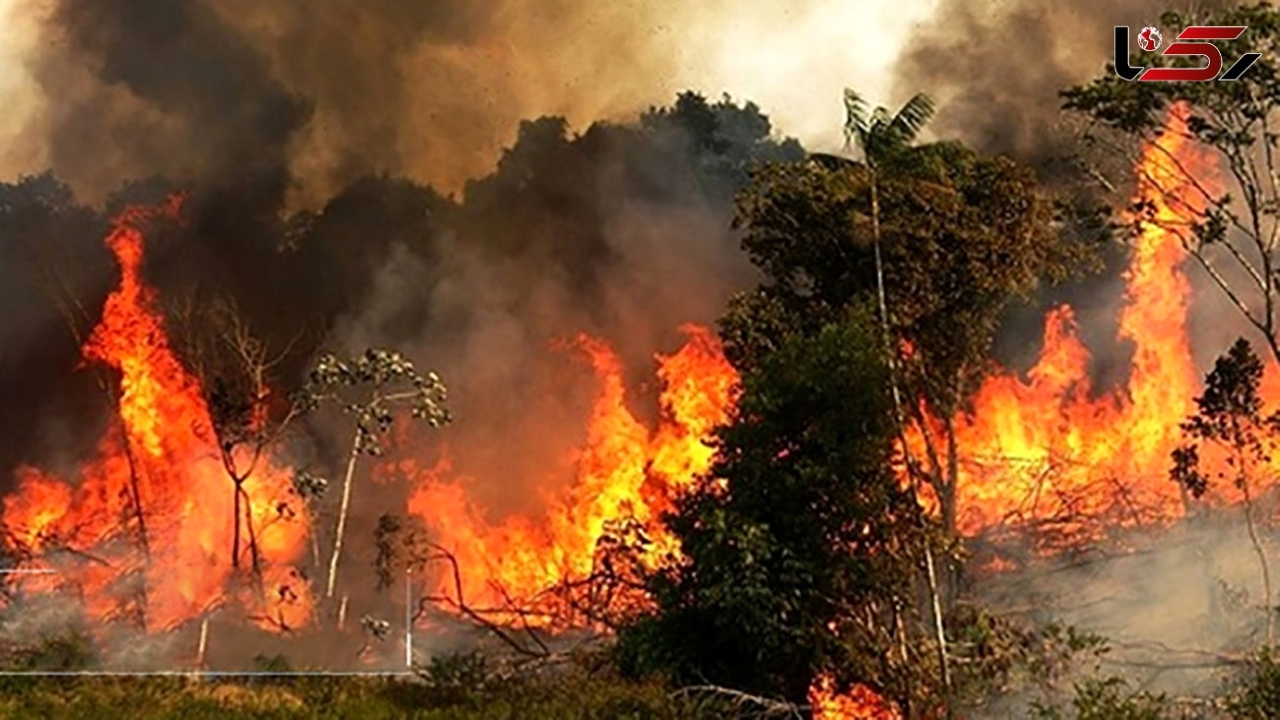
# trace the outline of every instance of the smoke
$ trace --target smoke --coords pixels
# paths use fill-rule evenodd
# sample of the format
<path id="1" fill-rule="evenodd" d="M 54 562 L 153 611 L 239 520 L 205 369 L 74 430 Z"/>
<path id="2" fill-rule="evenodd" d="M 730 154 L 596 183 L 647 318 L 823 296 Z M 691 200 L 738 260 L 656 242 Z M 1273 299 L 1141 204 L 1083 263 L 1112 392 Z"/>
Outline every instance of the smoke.
<path id="1" fill-rule="evenodd" d="M 1125 676 L 1132 688 L 1179 698 L 1211 696 L 1221 690 L 1227 660 L 1245 658 L 1265 639 L 1264 588 L 1259 562 L 1241 518 L 1243 508 L 1212 511 L 1169 527 L 1122 533 L 1112 542 L 1069 555 L 1032 561 L 1018 571 L 986 575 L 975 586 L 980 599 L 1040 627 L 1051 623 L 1068 625 L 1103 638 L 1109 651 L 1090 663 L 1087 655 L 1079 657 L 1069 676 Z M 1045 687 L 1007 699 L 1017 710 L 1011 715 L 1025 715 L 1027 700 L 1044 700 Z M 986 717 L 1005 717 L 1010 707 L 989 708 Z M 1273 546 L 1263 541 L 1268 564 L 1277 561 Z"/>
<path id="2" fill-rule="evenodd" d="M 252 330 L 274 351 L 290 350 L 272 381 L 282 393 L 295 388 L 318 351 L 358 354 L 371 345 L 402 350 L 423 369 L 439 370 L 450 387 L 457 424 L 426 442 L 447 441 L 460 470 L 477 479 L 469 498 L 496 513 L 532 510 L 567 479 L 566 452 L 579 441 L 595 385 L 587 365 L 557 343 L 587 332 L 613 343 L 636 380 L 652 378 L 654 351 L 674 349 L 680 323 L 713 321 L 729 294 L 755 278 L 731 231 L 732 199 L 755 161 L 800 157 L 800 145 L 779 138 L 757 107 L 687 95 L 636 120 L 637 97 L 653 92 L 629 74 L 668 59 L 662 38 L 601 36 L 586 47 L 545 44 L 553 28 L 584 34 L 600 12 L 617 28 L 646 17 L 611 16 L 622 7 L 514 9 L 508 14 L 473 5 L 337 4 L 331 16 L 299 3 L 260 5 L 183 0 L 158 10 L 135 3 L 52 3 L 39 19 L 43 42 L 27 59 L 48 101 L 23 139 L 40 146 L 55 176 L 0 187 L 0 212 L 35 216 L 20 237 L 17 223 L 0 226 L 5 239 L 52 239 L 49 282 L 27 284 L 12 302 L 38 308 L 30 330 L 15 325 L 6 380 L 33 403 L 0 405 L 0 420 L 14 431 L 0 445 L 5 465 L 75 463 L 99 435 L 109 406 L 69 407 L 52 401 L 77 377 L 76 396 L 105 400 L 78 366 L 77 338 L 91 327 L 117 272 L 100 244 L 105 219 L 126 203 L 155 203 L 175 189 L 188 193 L 183 223 L 149 232 L 145 273 L 167 306 L 202 305 L 229 295 Z M 562 89 L 540 88 L 533 78 L 570 71 L 582 77 L 561 107 L 600 116 L 628 107 L 629 121 L 590 124 L 576 132 L 557 116 L 516 124 L 526 111 Z M 314 424 L 311 447 L 298 448 L 300 458 L 330 477 L 340 473 L 351 430 L 336 418 Z M 361 487 L 348 533 L 367 541 L 382 512 L 404 510 L 396 487 Z M 373 553 L 366 542 L 353 542 L 344 564 L 343 586 L 372 588 Z M 476 177 L 451 198 L 406 177 L 430 165 L 432 178 Z M 549 49 L 531 60 L 487 56 L 511 51 L 542 42 Z M 343 665 L 343 640 L 330 638 L 314 651 Z M 364 592 L 352 590 L 351 622 L 375 603 Z M 474 149 L 517 130 L 496 159 Z M 253 646 L 220 632 L 221 652 Z M 53 300 L 84 305 L 64 319 Z M 436 98 L 429 114 L 421 107 L 424 84 Z M 514 79 L 495 69 L 521 66 Z"/>
<path id="3" fill-rule="evenodd" d="M 1222 677 L 1212 658 L 1245 655 L 1258 645 L 1261 614 L 1252 610 L 1265 604 L 1258 564 L 1239 509 L 1186 521 L 1152 533 L 1126 535 L 1120 547 L 1098 548 L 1086 557 L 1069 557 L 1035 563 L 1022 571 L 985 577 L 977 583 L 978 594 L 996 607 L 1026 612 L 1034 622 L 1065 622 L 1106 637 L 1113 649 L 1099 669 L 1103 674 L 1125 676 L 1139 688 L 1181 696 L 1218 691 Z M 1035 165 L 1051 185 L 1069 189 L 1087 183 L 1071 161 L 1078 152 L 1110 178 L 1120 179 L 1118 204 L 1134 189 L 1126 157 L 1101 158 L 1079 146 L 1079 125 L 1062 113 L 1060 91 L 1101 76 L 1112 56 L 1112 26 L 1155 24 L 1170 4 L 1156 0 L 1059 4 L 973 0 L 942 0 L 930 21 L 917 30 L 894 68 L 898 98 L 924 91 L 939 100 L 939 114 L 930 127 L 936 136 L 956 137 L 988 151 L 1006 153 Z M 1045 307 L 1066 301 L 1076 309 L 1082 336 L 1095 357 L 1095 385 L 1101 391 L 1121 384 L 1128 372 L 1129 350 L 1116 342 L 1117 311 L 1124 299 L 1126 252 L 1120 244 L 1109 244 L 1105 273 L 1044 294 L 1037 303 L 1012 315 L 1001 340 L 1001 353 L 1023 368 L 1036 358 Z M 1198 366 L 1206 369 L 1236 336 L 1248 333 L 1236 310 L 1199 268 L 1186 267 L 1195 289 L 1188 330 Z M 1274 547 L 1263 541 L 1270 563 L 1275 561 Z M 1227 3 L 1198 3 L 1211 9 Z"/>
<path id="4" fill-rule="evenodd" d="M 121 177 L 201 173 L 210 165 L 234 166 L 247 155 L 254 166 L 287 156 L 291 203 L 317 207 L 360 176 L 380 172 L 399 174 L 453 193 L 492 167 L 521 119 L 562 115 L 578 128 L 600 119 L 622 120 L 687 88 L 715 97 L 726 91 L 755 99 L 773 112 L 784 130 L 821 149 L 839 142 L 841 88 L 851 84 L 878 98 L 900 38 L 935 0 L 914 0 L 888 5 L 826 0 L 746 7 L 722 0 L 693 5 L 667 0 L 629 0 L 605 4 L 568 0 L 537 3 L 495 0 L 420 3 L 338 0 L 319 8 L 301 0 L 265 4 L 242 0 L 185 0 L 153 12 L 136 3 L 84 5 L 65 0 L 0 0 L 0 12 L 12 21 L 0 29 L 9 56 L 0 56 L 0 91 L 8 110 L 0 126 L 0 176 L 52 168 L 84 197 L 100 201 L 116 188 Z"/>
<path id="5" fill-rule="evenodd" d="M 925 91 L 939 100 L 939 114 L 931 126 L 936 135 L 959 138 L 989 151 L 1007 153 L 1031 162 L 1044 163 L 1072 150 L 1073 135 L 1062 119 L 1060 91 L 1100 76 L 1112 58 L 1113 25 L 1139 27 L 1158 23 L 1159 15 L 1172 6 L 1159 0 L 1131 0 L 1121 3 L 1096 0 L 1061 5 L 1032 2 L 992 2 L 988 0 L 940 0 L 929 22 L 920 25 L 908 42 L 893 71 L 899 96 Z M 1197 5 L 1210 8 L 1227 4 L 1211 2 Z"/>

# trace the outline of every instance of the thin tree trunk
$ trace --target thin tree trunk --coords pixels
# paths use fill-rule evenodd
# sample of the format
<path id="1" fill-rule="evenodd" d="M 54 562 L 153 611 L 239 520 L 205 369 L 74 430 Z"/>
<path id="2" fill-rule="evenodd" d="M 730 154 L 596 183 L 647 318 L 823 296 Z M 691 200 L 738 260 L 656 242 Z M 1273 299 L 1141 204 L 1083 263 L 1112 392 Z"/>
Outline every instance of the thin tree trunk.
<path id="1" fill-rule="evenodd" d="M 206 615 L 201 624 L 201 627 L 198 648 L 196 665 L 198 670 L 203 670 L 205 665 L 205 661 L 207 645 L 209 619 Z"/>
<path id="2" fill-rule="evenodd" d="M 123 438 L 123 448 L 129 468 L 130 480 L 129 487 L 131 499 L 133 505 L 138 526 L 139 541 L 146 559 L 150 561 L 149 541 L 140 491 L 139 478 L 135 456 L 127 428 L 121 421 L 121 434 Z M 117 413 L 119 412 L 117 400 Z"/>
<path id="3" fill-rule="evenodd" d="M 241 526 L 241 490 L 239 481 L 233 478 L 233 512 L 234 522 L 232 546 L 232 569 L 239 569 Z"/>
<path id="4" fill-rule="evenodd" d="M 359 456 L 359 431 L 357 430 L 356 437 L 353 441 L 344 479 L 343 493 L 338 517 L 333 549 L 330 561 L 326 593 L 326 598 L 332 598 L 334 594 L 337 569 L 344 539 L 352 489 L 354 474 Z"/>
<path id="5" fill-rule="evenodd" d="M 1246 524 L 1249 537 L 1260 566 L 1264 593 L 1264 607 L 1266 614 L 1266 631 L 1268 648 L 1273 648 L 1275 644 L 1275 620 L 1276 608 L 1274 607 L 1272 586 L 1268 562 L 1257 531 L 1253 510 L 1253 504 L 1248 479 L 1242 472 L 1240 479 L 1245 501 Z"/>
<path id="6" fill-rule="evenodd" d="M 878 179 L 873 168 L 871 188 L 873 243 L 880 321 L 890 378 L 890 383 L 896 418 L 904 453 L 910 452 L 906 444 L 906 423 L 902 406 L 903 402 L 899 385 L 896 350 L 893 345 L 888 313 L 881 248 L 882 243 L 878 186 Z M 952 705 L 950 669 L 942 607 L 933 554 L 927 538 L 924 543 L 927 577 L 932 606 L 940 672 L 943 681 L 947 718 L 955 717 Z M 917 489 L 914 477 L 913 490 Z"/>
<path id="7" fill-rule="evenodd" d="M 241 478 L 237 483 L 237 488 L 242 500 L 243 515 L 247 536 L 251 565 L 251 571 L 257 588 L 261 593 L 263 584 L 262 579 L 262 569 L 260 549 L 257 540 L 254 524 L 252 500 L 242 485 L 248 478 Z"/>

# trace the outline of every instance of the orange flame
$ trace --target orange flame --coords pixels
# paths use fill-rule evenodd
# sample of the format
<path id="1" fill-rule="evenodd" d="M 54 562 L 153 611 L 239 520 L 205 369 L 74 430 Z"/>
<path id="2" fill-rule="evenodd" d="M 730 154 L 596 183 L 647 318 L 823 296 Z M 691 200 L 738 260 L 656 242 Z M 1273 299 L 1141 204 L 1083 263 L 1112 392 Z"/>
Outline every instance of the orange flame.
<path id="1" fill-rule="evenodd" d="M 890 704 L 865 685 L 856 685 L 848 692 L 842 695 L 834 693 L 834 683 L 830 677 L 824 676 L 816 681 L 810 691 L 810 703 L 813 709 L 814 720 L 900 720 L 901 714 Z"/>
<path id="2" fill-rule="evenodd" d="M 179 215 L 179 197 L 159 208 L 128 208 L 116 218 L 106 241 L 121 267 L 120 286 L 107 298 L 102 317 L 83 349 L 83 357 L 119 373 L 118 422 L 100 441 L 97 458 L 85 464 L 75 487 L 32 468 L 20 469 L 18 491 L 3 501 L 3 524 L 33 565 L 57 571 L 22 582 L 26 591 L 73 587 L 83 595 L 90 616 L 110 618 L 130 604 L 148 629 L 166 630 L 229 600 L 238 600 L 266 626 L 298 626 L 306 622 L 310 611 L 304 592 L 288 565 L 300 557 L 308 527 L 303 519 L 280 512 L 291 488 L 288 470 L 264 463 L 244 483 L 263 563 L 264 594 L 232 587 L 233 486 L 220 460 L 209 414 L 198 381 L 186 371 L 171 348 L 152 291 L 141 278 L 145 242 L 140 226 L 153 218 Z M 56 555 L 69 552 L 78 563 L 53 563 Z"/>
<path id="3" fill-rule="evenodd" d="M 991 376 L 974 398 L 974 411 L 953 419 L 961 458 L 957 487 L 958 529 L 967 535 L 1002 526 L 1055 522 L 1069 538 L 1095 538 L 1106 528 L 1166 523 L 1186 514 L 1180 488 L 1169 478 L 1170 454 L 1181 440 L 1180 423 L 1194 408 L 1194 398 L 1201 386 L 1186 327 L 1192 286 L 1180 267 L 1188 255 L 1178 234 L 1204 206 L 1200 188 L 1213 195 L 1220 192 L 1213 157 L 1187 139 L 1186 108 L 1176 108 L 1160 138 L 1145 148 L 1138 171 L 1138 201 L 1148 204 L 1126 273 L 1126 301 L 1120 315 L 1120 339 L 1131 344 L 1134 350 L 1127 387 L 1099 396 L 1091 388 L 1088 370 L 1090 355 L 1076 335 L 1072 308 L 1061 306 L 1047 316 L 1041 357 L 1024 379 L 1008 372 Z M 908 443 L 916 454 L 923 452 L 926 436 L 916 431 Z M 1234 501 L 1230 489 L 1224 489 L 1219 500 Z M 1195 177 L 1199 188 L 1191 187 L 1186 177 Z"/>
<path id="4" fill-rule="evenodd" d="M 644 526 L 650 543 L 643 552 L 642 561 L 651 565 L 678 548 L 656 521 L 680 490 L 709 469 L 714 450 L 703 442 L 713 428 L 727 421 L 738 376 L 722 355 L 718 342 L 707 328 L 691 325 L 682 328 L 689 340 L 675 355 L 657 357 L 662 421 L 652 432 L 628 410 L 621 364 L 611 349 L 601 341 L 582 335 L 576 345 L 588 357 L 601 386 L 591 414 L 585 445 L 571 459 L 576 479 L 566 497 L 548 502 L 545 517 L 512 516 L 494 525 L 468 500 L 461 481 L 444 479 L 453 471 L 448 462 L 420 474 L 418 486 L 409 501 L 409 512 L 421 518 L 432 530 L 440 545 L 456 558 L 460 574 L 457 588 L 449 573 L 444 573 L 436 592 L 449 598 L 459 594 L 472 607 L 501 607 L 511 598 L 527 604 L 548 590 L 591 575 L 600 542 L 618 523 L 633 520 Z"/>

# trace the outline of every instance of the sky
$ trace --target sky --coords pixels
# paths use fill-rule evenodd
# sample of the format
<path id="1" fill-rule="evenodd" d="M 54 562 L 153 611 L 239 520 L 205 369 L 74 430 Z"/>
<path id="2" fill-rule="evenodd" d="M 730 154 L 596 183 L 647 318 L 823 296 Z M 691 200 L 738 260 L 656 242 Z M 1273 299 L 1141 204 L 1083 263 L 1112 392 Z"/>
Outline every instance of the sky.
<path id="1" fill-rule="evenodd" d="M 23 68 L 23 57 L 33 41 L 35 24 L 29 16 L 17 12 L 19 0 L 0 0 L 0 180 L 11 180 L 19 171 L 32 171 L 37 160 L 14 143 L 21 129 L 32 119 L 38 103 L 34 83 Z"/>
<path id="2" fill-rule="evenodd" d="M 613 103 L 590 84 L 617 81 L 616 71 L 606 82 L 593 78 L 592 61 L 540 66 L 526 82 L 541 85 L 532 100 L 523 100 L 519 111 L 526 118 L 542 114 L 563 114 L 578 131 L 596 119 L 628 120 L 650 105 L 669 104 L 679 90 L 693 89 L 715 99 L 728 92 L 734 99 L 755 101 L 774 121 L 778 132 L 799 138 L 811 149 L 833 149 L 840 141 L 842 88 L 853 86 L 875 104 L 893 104 L 903 99 L 890 97 L 891 67 L 913 26 L 926 18 L 938 0 L 804 0 L 782 3 L 709 2 L 704 6 L 668 5 L 664 0 L 631 1 L 637 21 L 588 15 L 562 41 L 567 46 L 599 42 L 589 36 L 603 23 L 626 32 L 651 36 L 621 41 L 665 48 L 673 56 L 660 77 L 644 70 L 623 78 L 632 88 L 619 88 Z M 26 61 L 40 42 L 37 20 L 54 0 L 0 0 L 0 180 L 10 181 L 20 174 L 45 170 L 45 151 L 22 130 L 38 124 L 45 113 L 56 113 L 57 98 L 43 97 Z M 514 139 L 516 125 L 503 115 L 485 137 L 468 141 L 476 147 L 453 148 L 458 154 L 479 156 L 452 174 L 475 174 L 496 160 L 497 153 Z M 402 143 L 400 154 L 425 153 L 420 163 L 406 162 L 405 173 L 423 181 L 457 185 L 458 178 L 423 177 L 442 164 L 424 148 Z M 432 115 L 430 92 L 424 89 L 413 104 L 414 112 Z M 521 25 L 512 22 L 510 46 L 516 49 L 542 40 L 518 37 Z M 519 14 L 537 13 L 537 3 L 517 9 Z"/>
<path id="3" fill-rule="evenodd" d="M 707 40 L 716 48 L 704 64 L 691 67 L 687 81 L 705 93 L 717 95 L 724 92 L 757 102 L 775 121 L 782 132 L 800 138 L 807 146 L 828 148 L 839 141 L 843 119 L 842 92 L 845 87 L 854 87 L 875 104 L 891 104 L 905 99 L 890 97 L 891 67 L 913 26 L 928 17 L 935 4 L 933 0 L 827 0 L 809 3 L 779 3 L 775 11 L 757 11 L 748 18 L 727 18 L 722 32 L 709 32 Z"/>

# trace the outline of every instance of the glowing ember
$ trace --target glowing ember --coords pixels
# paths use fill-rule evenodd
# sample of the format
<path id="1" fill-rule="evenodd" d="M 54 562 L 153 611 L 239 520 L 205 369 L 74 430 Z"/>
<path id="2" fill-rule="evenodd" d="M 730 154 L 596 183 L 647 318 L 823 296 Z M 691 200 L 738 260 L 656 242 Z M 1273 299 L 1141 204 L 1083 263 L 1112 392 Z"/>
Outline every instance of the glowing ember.
<path id="1" fill-rule="evenodd" d="M 102 620 L 128 611 L 148 629 L 165 630 L 229 600 L 238 600 L 266 626 L 299 626 L 308 620 L 309 606 L 288 565 L 301 556 L 308 527 L 298 518 L 281 517 L 279 507 L 290 491 L 289 472 L 265 463 L 245 483 L 263 564 L 263 594 L 232 584 L 233 485 L 220 462 L 209 415 L 197 382 L 182 366 L 170 346 L 152 291 L 141 279 L 144 245 L 140 224 L 159 216 L 176 217 L 181 204 L 177 198 L 161 208 L 130 208 L 117 217 L 106 242 L 120 264 L 122 281 L 105 303 L 102 319 L 83 349 L 85 360 L 111 368 L 119 375 L 118 420 L 100 441 L 97 458 L 84 465 L 74 486 L 29 467 L 18 471 L 19 489 L 4 501 L 3 522 L 16 546 L 32 566 L 57 568 L 57 573 L 22 580 L 23 588 L 29 591 L 71 586 L 82 594 L 89 614 Z"/>
<path id="2" fill-rule="evenodd" d="M 687 343 L 677 354 L 657 357 L 663 389 L 659 400 L 664 417 L 654 432 L 638 421 L 627 407 L 621 364 L 611 350 L 596 338 L 580 337 L 577 346 L 589 359 L 601 384 L 589 422 L 586 443 L 574 456 L 575 482 L 566 497 L 550 502 L 544 518 L 512 516 L 497 524 L 489 523 L 481 509 L 470 504 L 460 482 L 446 479 L 453 469 L 447 463 L 420 474 L 419 486 L 409 501 L 409 511 L 430 526 L 440 545 L 455 556 L 459 564 L 462 599 L 474 607 L 505 607 L 512 598 L 526 605 L 548 589 L 589 576 L 593 569 L 599 541 L 613 528 L 632 519 L 643 525 L 651 543 L 641 558 L 649 564 L 675 549 L 675 543 L 655 522 L 679 489 L 708 469 L 714 452 L 703 441 L 713 428 L 727 420 L 737 377 L 708 329 L 686 325 Z M 451 597 L 457 592 L 446 572 L 436 592 Z"/>
<path id="3" fill-rule="evenodd" d="M 818 679 L 810 690 L 810 703 L 813 709 L 814 720 L 900 720 L 901 714 L 872 690 L 862 685 L 856 685 L 848 693 L 841 695 L 836 694 L 833 689 L 834 684 L 829 676 Z"/>

